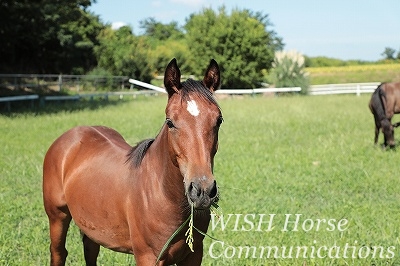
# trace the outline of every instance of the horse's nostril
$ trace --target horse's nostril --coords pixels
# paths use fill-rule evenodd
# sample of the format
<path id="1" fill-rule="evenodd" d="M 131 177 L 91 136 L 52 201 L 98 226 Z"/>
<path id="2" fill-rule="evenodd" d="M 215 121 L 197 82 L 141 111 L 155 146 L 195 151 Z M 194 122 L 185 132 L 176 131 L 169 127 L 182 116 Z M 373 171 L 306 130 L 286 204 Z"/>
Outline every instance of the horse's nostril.
<path id="1" fill-rule="evenodd" d="M 190 183 L 187 191 L 188 195 L 189 203 L 194 204 L 195 208 L 209 208 L 209 207 L 212 203 L 213 202 L 217 200 L 218 194 L 218 189 L 215 179 L 210 185 L 206 187 L 202 187 L 200 183 L 194 182 Z"/>
<path id="2" fill-rule="evenodd" d="M 195 197 L 199 198 L 201 195 L 202 191 L 200 187 L 193 182 L 191 182 L 188 189 L 189 194 L 191 197 L 191 198 Z"/>
<path id="3" fill-rule="evenodd" d="M 212 199 L 216 197 L 218 193 L 218 189 L 215 179 L 212 186 L 212 187 L 209 193 L 209 197 Z"/>

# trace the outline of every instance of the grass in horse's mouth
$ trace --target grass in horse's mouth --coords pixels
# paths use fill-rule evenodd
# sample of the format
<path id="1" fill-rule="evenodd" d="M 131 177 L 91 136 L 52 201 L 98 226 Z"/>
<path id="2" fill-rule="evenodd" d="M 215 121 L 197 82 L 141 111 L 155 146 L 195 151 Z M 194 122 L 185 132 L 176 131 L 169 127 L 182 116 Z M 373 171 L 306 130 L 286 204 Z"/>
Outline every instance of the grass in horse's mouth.
<path id="1" fill-rule="evenodd" d="M 193 245 L 193 228 L 201 234 L 205 236 L 207 236 L 215 240 L 217 240 L 206 233 L 204 232 L 203 232 L 197 228 L 193 225 L 194 210 L 193 204 L 189 204 L 191 205 L 191 212 L 189 216 L 174 232 L 164 245 L 157 259 L 156 264 L 158 263 L 161 257 L 175 236 L 182 230 L 185 225 L 189 222 L 189 227 L 185 234 L 186 238 L 186 242 L 188 245 L 191 251 L 194 252 Z M 216 202 L 213 202 L 210 209 L 212 213 L 218 217 L 220 217 L 221 211 L 218 204 L 217 205 L 218 200 L 214 201 Z"/>

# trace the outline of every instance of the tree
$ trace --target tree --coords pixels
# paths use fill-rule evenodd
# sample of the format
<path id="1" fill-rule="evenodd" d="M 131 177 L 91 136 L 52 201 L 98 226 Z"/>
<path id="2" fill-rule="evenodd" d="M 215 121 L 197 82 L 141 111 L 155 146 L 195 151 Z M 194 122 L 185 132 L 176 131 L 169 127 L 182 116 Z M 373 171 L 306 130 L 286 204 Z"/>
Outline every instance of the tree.
<path id="1" fill-rule="evenodd" d="M 394 59 L 395 49 L 388 47 L 386 47 L 384 51 L 381 55 L 385 57 L 385 59 L 389 60 L 393 60 Z"/>
<path id="2" fill-rule="evenodd" d="M 170 38 L 178 39 L 182 39 L 184 35 L 182 31 L 179 27 L 177 23 L 177 22 L 174 21 L 168 24 L 161 24 L 163 23 L 157 21 L 153 18 L 150 18 L 140 21 L 140 27 L 145 30 L 145 31 L 144 35 L 162 41 L 166 40 Z"/>
<path id="3" fill-rule="evenodd" d="M 177 22 L 172 22 L 168 24 L 163 24 L 157 21 L 153 18 L 149 18 L 140 22 L 141 28 L 145 30 L 143 35 L 147 38 L 150 48 L 148 54 L 148 59 L 149 67 L 154 75 L 163 75 L 165 68 L 172 58 L 176 58 L 179 63 L 181 71 L 186 74 L 191 73 L 191 67 L 189 57 L 189 49 L 185 39 L 182 29 L 178 26 Z"/>
<path id="4" fill-rule="evenodd" d="M 67 10 L 63 17 L 67 17 L 71 19 L 67 24 L 60 23 L 57 29 L 57 37 L 59 44 L 59 48 L 54 56 L 63 64 L 58 66 L 59 71 L 66 71 L 67 73 L 78 74 L 82 74 L 94 67 L 97 63 L 93 49 L 98 44 L 97 37 L 104 26 L 101 23 L 98 17 L 81 9 L 70 11 Z"/>
<path id="5" fill-rule="evenodd" d="M 148 83 L 152 78 L 152 72 L 149 67 L 148 58 L 148 53 L 150 49 L 147 38 L 143 36 L 138 37 L 133 35 L 132 30 L 128 25 L 115 30 L 110 27 L 105 28 L 99 35 L 98 39 L 100 44 L 94 48 L 98 63 L 98 67 L 105 69 L 114 75 L 127 76 L 141 80 Z"/>
<path id="6" fill-rule="evenodd" d="M 0 2 L 0 40 L 0 58 L 1 56 L 0 71 L 6 72 L 62 73 L 81 72 L 96 64 L 92 49 L 96 44 L 96 37 L 103 26 L 98 17 L 86 11 L 87 7 L 91 5 L 91 0 L 60 1 L 45 0 L 31 1 L 23 1 L 5 0 Z"/>
<path id="7" fill-rule="evenodd" d="M 191 14 L 185 25 L 188 45 L 194 64 L 194 74 L 199 76 L 203 75 L 203 68 L 204 62 L 208 62 L 212 58 L 216 59 L 221 68 L 223 77 L 223 87 L 230 88 L 252 88 L 257 86 L 262 77 L 262 69 L 270 69 L 274 58 L 274 51 L 283 48 L 282 39 L 278 37 L 274 31 L 268 29 L 271 25 L 268 19 L 268 16 L 261 13 L 254 13 L 248 10 L 242 10 L 234 9 L 229 16 L 224 7 L 219 8 L 218 13 L 209 8 L 205 8 L 198 14 Z"/>
<path id="8" fill-rule="evenodd" d="M 131 77 L 148 83 L 153 79 L 155 75 L 163 75 L 167 64 L 175 57 L 180 63 L 180 68 L 183 73 L 190 73 L 191 68 L 187 60 L 189 52 L 188 47 L 181 31 L 179 31 L 176 23 L 172 23 L 165 25 L 151 18 L 140 22 L 145 28 L 145 33 L 140 36 L 135 36 L 130 26 L 125 26 L 115 30 L 110 27 L 105 28 L 100 34 L 98 38 L 99 44 L 95 49 L 95 53 L 98 61 L 98 67 L 106 70 L 114 75 L 122 75 Z"/>
<path id="9" fill-rule="evenodd" d="M 150 68 L 155 75 L 163 75 L 166 67 L 172 58 L 176 58 L 180 66 L 180 69 L 183 74 L 190 74 L 192 71 L 189 48 L 184 40 L 167 40 L 162 43 L 158 44 L 155 48 L 151 49 L 148 54 L 149 56 Z"/>

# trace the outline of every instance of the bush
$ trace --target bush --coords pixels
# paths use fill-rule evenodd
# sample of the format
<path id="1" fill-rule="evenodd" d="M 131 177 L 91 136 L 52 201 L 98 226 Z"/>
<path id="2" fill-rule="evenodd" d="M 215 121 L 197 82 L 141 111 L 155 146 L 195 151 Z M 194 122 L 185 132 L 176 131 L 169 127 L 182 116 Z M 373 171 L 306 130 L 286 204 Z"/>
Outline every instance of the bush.
<path id="1" fill-rule="evenodd" d="M 273 63 L 273 67 L 269 75 L 269 81 L 277 87 L 301 87 L 302 89 L 301 93 L 306 95 L 309 85 L 309 80 L 305 71 L 305 59 L 303 55 L 294 50 L 292 51 L 279 51 L 275 53 L 275 58 Z"/>

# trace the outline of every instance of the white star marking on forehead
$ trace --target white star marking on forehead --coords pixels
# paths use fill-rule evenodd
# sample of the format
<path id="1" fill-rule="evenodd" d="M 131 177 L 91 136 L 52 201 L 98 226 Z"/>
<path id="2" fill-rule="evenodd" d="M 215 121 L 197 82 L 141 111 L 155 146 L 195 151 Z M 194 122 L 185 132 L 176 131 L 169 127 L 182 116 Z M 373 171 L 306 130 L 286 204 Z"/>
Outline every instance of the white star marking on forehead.
<path id="1" fill-rule="evenodd" d="M 196 103 L 194 100 L 189 100 L 191 101 L 187 101 L 187 110 L 190 114 L 194 116 L 198 116 L 200 112 Z"/>

